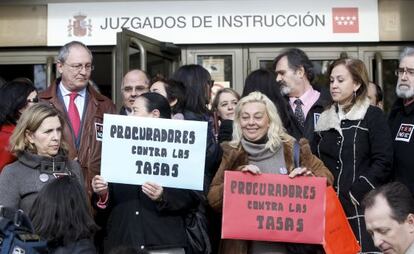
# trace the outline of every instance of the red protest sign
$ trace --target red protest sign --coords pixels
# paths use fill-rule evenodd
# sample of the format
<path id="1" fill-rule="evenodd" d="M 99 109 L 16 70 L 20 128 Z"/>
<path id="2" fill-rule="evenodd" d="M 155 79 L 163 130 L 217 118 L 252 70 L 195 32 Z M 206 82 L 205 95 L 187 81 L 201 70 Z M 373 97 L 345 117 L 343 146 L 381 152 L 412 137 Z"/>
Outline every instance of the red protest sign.
<path id="1" fill-rule="evenodd" d="M 324 230 L 325 197 L 326 185 L 326 178 L 316 177 L 297 177 L 292 179 L 285 175 L 268 174 L 254 175 L 246 173 L 230 171 L 225 171 L 223 207 L 222 238 L 267 241 L 309 243 L 321 244 L 323 242 Z"/>
<path id="2" fill-rule="evenodd" d="M 325 235 L 325 241 L 323 245 L 326 254 L 354 254 L 359 253 L 361 249 L 349 223 L 347 219 L 346 215 L 338 198 L 333 188 L 328 186 L 326 194 L 326 202 Z"/>

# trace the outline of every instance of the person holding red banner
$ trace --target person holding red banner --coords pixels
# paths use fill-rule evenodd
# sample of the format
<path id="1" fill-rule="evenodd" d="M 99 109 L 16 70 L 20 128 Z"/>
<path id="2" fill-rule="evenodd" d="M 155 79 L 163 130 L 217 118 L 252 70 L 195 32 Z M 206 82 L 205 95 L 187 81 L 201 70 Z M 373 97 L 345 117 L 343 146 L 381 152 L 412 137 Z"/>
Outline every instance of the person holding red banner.
<path id="1" fill-rule="evenodd" d="M 300 163 L 303 167 L 294 168 L 294 145 L 295 139 L 286 133 L 274 103 L 263 94 L 259 92 L 253 92 L 241 99 L 236 107 L 233 131 L 233 139 L 229 142 L 222 143 L 223 155 L 222 160 L 219 168 L 212 182 L 208 196 L 208 201 L 212 208 L 218 212 L 222 211 L 223 200 L 224 172 L 227 170 L 234 170 L 256 174 L 266 173 L 281 174 L 289 174 L 291 178 L 302 175 L 326 177 L 328 184 L 332 184 L 333 180 L 333 176 L 320 160 L 312 154 L 308 141 L 305 139 L 300 139 Z M 232 254 L 263 253 L 288 253 L 284 243 L 221 239 L 219 253 Z"/>
<path id="2" fill-rule="evenodd" d="M 380 251 L 374 245 L 371 238 L 365 229 L 364 212 L 360 205 L 363 196 L 373 189 L 384 184 L 390 179 L 393 156 L 392 140 L 386 118 L 381 109 L 375 106 L 371 106 L 367 95 L 368 83 L 368 74 L 364 63 L 358 59 L 349 59 L 344 58 L 334 61 L 328 70 L 330 81 L 330 91 L 334 103 L 322 113 L 315 128 L 315 136 L 312 145 L 318 156 L 331 171 L 335 178 L 334 186 L 354 233 L 362 249 L 362 253 L 375 253 Z"/>

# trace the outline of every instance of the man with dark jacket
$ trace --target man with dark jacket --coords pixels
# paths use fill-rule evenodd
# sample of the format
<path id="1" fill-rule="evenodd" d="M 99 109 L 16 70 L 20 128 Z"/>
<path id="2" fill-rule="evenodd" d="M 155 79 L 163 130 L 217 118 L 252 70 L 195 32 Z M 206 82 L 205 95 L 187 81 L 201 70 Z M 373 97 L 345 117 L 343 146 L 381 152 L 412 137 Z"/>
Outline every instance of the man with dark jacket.
<path id="1" fill-rule="evenodd" d="M 414 194 L 414 172 L 413 168 L 414 162 L 413 152 L 414 148 L 414 90 L 414 48 L 408 47 L 401 53 L 399 67 L 395 70 L 395 73 L 398 77 L 398 82 L 396 86 L 396 93 L 398 97 L 391 110 L 389 117 L 389 123 L 393 140 L 394 154 L 394 163 L 393 168 L 395 175 L 395 179 L 407 185 L 412 193 Z"/>
<path id="2" fill-rule="evenodd" d="M 304 137 L 311 141 L 313 137 L 314 128 L 321 113 L 324 109 L 331 101 L 331 99 L 328 91 L 323 90 L 319 91 L 312 86 L 312 82 L 314 78 L 313 64 L 302 50 L 296 48 L 292 48 L 284 51 L 275 58 L 273 65 L 277 76 L 277 80 L 281 85 L 281 91 L 283 95 L 287 97 L 292 110 L 290 113 L 294 115 L 293 119 L 295 120 L 292 127 L 293 131 L 292 135 L 297 139 Z"/>
<path id="3" fill-rule="evenodd" d="M 58 79 L 39 95 L 41 100 L 47 101 L 55 106 L 62 114 L 65 118 L 66 122 L 63 135 L 69 146 L 69 159 L 77 158 L 81 165 L 87 189 L 91 195 L 91 179 L 96 175 L 100 173 L 101 153 L 101 144 L 103 116 L 104 113 L 115 113 L 116 109 L 111 100 L 97 92 L 88 82 L 93 69 L 92 60 L 92 54 L 88 48 L 83 43 L 76 41 L 72 41 L 63 46 L 60 50 L 57 61 L 57 69 L 62 77 Z"/>

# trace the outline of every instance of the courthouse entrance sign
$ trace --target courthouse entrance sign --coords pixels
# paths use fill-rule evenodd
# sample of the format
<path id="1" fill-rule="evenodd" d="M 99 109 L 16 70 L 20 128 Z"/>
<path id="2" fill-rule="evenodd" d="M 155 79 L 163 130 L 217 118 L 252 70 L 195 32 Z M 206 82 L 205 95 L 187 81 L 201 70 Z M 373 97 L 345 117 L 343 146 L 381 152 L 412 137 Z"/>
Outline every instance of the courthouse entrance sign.
<path id="1" fill-rule="evenodd" d="M 116 41 L 116 33 L 123 29 L 127 29 L 161 41 L 166 41 L 178 44 L 246 43 L 314 42 L 338 42 L 379 41 L 378 22 L 378 5 L 377 0 L 338 0 L 334 1 L 328 0 L 313 1 L 301 0 L 281 1 L 260 0 L 239 2 L 231 1 L 154 1 L 120 2 L 48 4 L 48 45 L 53 46 L 62 45 L 71 40 L 79 40 L 88 45 L 114 45 Z"/>

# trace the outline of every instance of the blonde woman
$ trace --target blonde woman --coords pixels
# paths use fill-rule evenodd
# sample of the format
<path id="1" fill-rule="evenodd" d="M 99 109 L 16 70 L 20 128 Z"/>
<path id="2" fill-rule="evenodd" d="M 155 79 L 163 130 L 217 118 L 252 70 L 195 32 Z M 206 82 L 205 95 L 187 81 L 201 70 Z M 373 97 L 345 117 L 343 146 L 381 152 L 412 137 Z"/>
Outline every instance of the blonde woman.
<path id="1" fill-rule="evenodd" d="M 239 102 L 236 108 L 233 129 L 233 138 L 230 142 L 222 144 L 223 152 L 222 162 L 212 182 L 208 196 L 208 200 L 213 209 L 220 213 L 222 209 L 223 197 L 224 171 L 228 170 L 234 170 L 256 174 L 264 173 L 279 174 L 289 174 L 290 178 L 300 175 L 311 175 L 327 177 L 328 183 L 331 184 L 333 180 L 332 175 L 319 159 L 312 154 L 307 139 L 300 139 L 300 162 L 302 167 L 294 169 L 293 150 L 295 139 L 287 134 L 283 126 L 275 106 L 266 96 L 259 92 L 252 92 L 247 96 L 242 98 Z M 281 243 L 276 243 L 252 241 L 232 240 L 222 239 L 219 253 L 234 254 L 259 253 L 288 253 L 285 244 Z"/>

